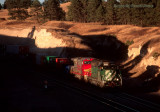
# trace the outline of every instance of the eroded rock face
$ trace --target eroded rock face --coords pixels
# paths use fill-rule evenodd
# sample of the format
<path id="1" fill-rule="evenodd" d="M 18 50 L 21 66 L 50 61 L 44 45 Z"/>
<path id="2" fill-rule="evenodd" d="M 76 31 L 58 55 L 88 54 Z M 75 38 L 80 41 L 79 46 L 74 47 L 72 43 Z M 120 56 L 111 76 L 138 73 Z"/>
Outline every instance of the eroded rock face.
<path id="1" fill-rule="evenodd" d="M 3 35 L 7 35 L 8 37 L 9 38 L 4 38 L 4 40 L 5 40 L 3 44 L 15 44 L 30 45 L 29 42 L 32 42 L 27 40 L 32 40 L 34 41 L 33 45 L 29 46 L 31 47 L 31 52 L 34 52 L 39 53 L 43 52 L 43 53 L 47 51 L 47 53 L 52 54 L 59 55 L 57 56 L 64 55 L 62 52 L 65 51 L 62 49 L 66 47 L 65 41 L 64 43 L 62 39 L 59 39 L 54 36 L 49 32 L 45 31 L 47 30 L 45 29 L 36 30 L 34 26 L 33 28 L 23 29 L 18 28 L 16 29 L 17 28 L 4 29 L 0 29 L 0 34 Z M 7 40 L 11 42 L 7 43 Z"/>
<path id="2" fill-rule="evenodd" d="M 29 45 L 31 48 L 31 52 L 38 53 L 46 53 L 49 55 L 53 55 L 65 57 L 70 56 L 79 56 L 77 55 L 83 56 L 83 55 L 87 56 L 88 54 L 87 55 L 88 50 L 92 50 L 88 46 L 82 43 L 82 38 L 81 40 L 78 36 L 72 35 L 62 35 L 58 34 L 55 32 L 47 32 L 47 29 L 37 29 L 34 27 L 26 29 L 14 28 L 6 29 L 0 29 L 0 32 L 2 38 L 5 34 L 8 37 L 6 38 L 1 39 L 1 44 L 16 44 Z M 33 45 L 29 44 L 31 41 L 29 40 L 32 40 L 32 44 Z M 3 39 L 4 41 L 2 41 Z"/>
<path id="3" fill-rule="evenodd" d="M 42 29 L 39 31 L 36 30 L 33 37 L 35 40 L 35 45 L 39 48 L 49 48 L 62 47 L 66 47 L 66 45 L 63 41 L 62 39 L 59 39 L 54 36 L 49 32 L 46 32 L 46 29 Z"/>

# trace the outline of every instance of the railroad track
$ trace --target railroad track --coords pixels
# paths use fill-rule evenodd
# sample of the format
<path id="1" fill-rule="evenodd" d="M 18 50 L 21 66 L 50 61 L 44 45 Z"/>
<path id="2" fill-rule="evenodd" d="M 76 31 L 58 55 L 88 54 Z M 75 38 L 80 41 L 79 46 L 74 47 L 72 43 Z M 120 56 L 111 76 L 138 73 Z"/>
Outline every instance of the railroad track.
<path id="1" fill-rule="evenodd" d="M 121 99 L 118 101 L 105 97 L 105 96 L 102 97 L 101 95 L 97 95 L 90 92 L 86 90 L 82 89 L 79 88 L 66 83 L 55 79 L 50 79 L 53 80 L 49 83 L 52 85 L 52 84 L 54 85 L 58 85 L 62 87 L 67 88 L 73 91 L 88 97 L 103 104 L 110 106 L 119 111 L 126 112 L 139 112 L 143 111 L 148 112 L 154 111 L 155 112 L 160 112 L 160 105 L 157 104 L 134 96 L 126 93 L 124 92 L 120 92 L 117 94 L 113 94 L 113 97 L 116 98 Z M 134 106 L 129 106 L 126 104 L 118 103 L 122 101 L 121 100 L 127 100 L 125 101 L 132 103 L 133 105 Z M 49 79 L 51 78 L 46 75 L 49 73 L 42 73 L 40 74 L 48 79 Z M 137 106 L 135 107 L 134 105 L 137 105 L 140 107 L 138 108 Z"/>
<path id="2" fill-rule="evenodd" d="M 39 73 L 42 78 L 46 80 L 48 80 L 49 86 L 49 87 L 60 86 L 64 88 L 68 89 L 74 92 L 89 98 L 100 103 L 104 105 L 106 105 L 106 109 L 108 105 L 110 107 L 117 111 L 122 112 L 141 112 L 133 108 L 131 108 L 118 102 L 112 100 L 104 97 L 99 96 L 88 91 L 77 87 L 71 85 L 60 81 L 52 78 L 52 79 L 44 73 Z M 38 72 L 32 71 L 32 73 L 36 73 Z"/>
<path id="3" fill-rule="evenodd" d="M 115 97 L 118 97 L 122 99 L 128 100 L 129 102 L 133 102 L 137 104 L 137 105 L 141 105 L 143 107 L 148 109 L 149 111 L 160 112 L 160 105 L 157 104 L 143 99 L 139 98 L 129 94 L 123 92 L 119 94 Z"/>
<path id="4" fill-rule="evenodd" d="M 60 80 L 53 79 L 53 76 L 52 78 L 47 75 L 52 73 L 40 73 L 36 71 L 27 71 L 25 68 L 25 71 L 33 73 L 37 73 L 43 78 L 41 79 L 45 79 L 49 81 L 50 86 L 56 86 L 54 85 L 60 86 L 64 88 L 66 88 L 71 90 L 77 93 L 94 100 L 105 105 L 107 106 L 105 107 L 109 106 L 114 109 L 121 112 L 139 112 L 143 111 L 147 112 L 147 110 L 149 110 L 148 112 L 154 111 L 155 112 L 160 112 L 160 107 L 159 105 L 146 100 L 144 100 L 140 98 L 134 96 L 123 92 L 119 92 L 118 94 L 113 94 L 113 97 L 115 98 L 108 98 L 103 95 L 102 96 L 100 95 L 94 94 L 88 91 L 71 85 L 64 82 L 58 81 Z M 133 107 L 121 102 L 123 100 L 127 100 L 126 101 L 134 103 L 132 104 L 141 105 L 142 109 L 137 109 L 134 105 Z M 113 99 L 116 98 L 118 99 L 118 101 Z"/>

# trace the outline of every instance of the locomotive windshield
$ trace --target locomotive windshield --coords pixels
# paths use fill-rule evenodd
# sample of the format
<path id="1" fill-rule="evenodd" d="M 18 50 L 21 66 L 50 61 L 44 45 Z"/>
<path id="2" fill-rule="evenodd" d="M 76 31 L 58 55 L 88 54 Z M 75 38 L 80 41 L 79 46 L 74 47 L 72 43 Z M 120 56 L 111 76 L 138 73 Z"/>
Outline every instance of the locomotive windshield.
<path id="1" fill-rule="evenodd" d="M 84 61 L 84 64 L 91 64 L 91 61 Z"/>
<path id="2" fill-rule="evenodd" d="M 103 66 L 103 69 L 117 69 L 117 67 L 115 66 Z"/>

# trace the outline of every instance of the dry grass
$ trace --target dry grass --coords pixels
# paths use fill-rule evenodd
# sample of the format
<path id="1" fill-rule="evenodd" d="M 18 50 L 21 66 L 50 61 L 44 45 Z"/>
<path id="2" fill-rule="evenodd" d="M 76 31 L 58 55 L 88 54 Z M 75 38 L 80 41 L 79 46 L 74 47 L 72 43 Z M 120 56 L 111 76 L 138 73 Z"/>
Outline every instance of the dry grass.
<path id="1" fill-rule="evenodd" d="M 4 9 L 0 10 L 0 18 L 5 18 L 5 19 L 9 18 L 8 11 L 7 9 Z"/>

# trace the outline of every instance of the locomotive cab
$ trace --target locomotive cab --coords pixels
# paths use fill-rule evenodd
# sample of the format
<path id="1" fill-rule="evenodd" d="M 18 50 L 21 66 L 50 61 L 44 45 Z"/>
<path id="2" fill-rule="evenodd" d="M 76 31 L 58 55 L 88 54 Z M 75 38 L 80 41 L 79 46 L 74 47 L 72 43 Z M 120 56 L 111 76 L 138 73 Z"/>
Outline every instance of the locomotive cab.
<path id="1" fill-rule="evenodd" d="M 122 86 L 122 78 L 120 70 L 118 66 L 112 63 L 108 63 L 108 65 L 102 64 L 104 65 L 100 66 L 100 73 L 102 81 L 105 83 L 105 86 L 109 87 Z"/>
<path id="2" fill-rule="evenodd" d="M 91 64 L 92 68 L 91 70 L 92 74 L 90 78 L 89 78 L 91 83 L 95 84 L 101 87 L 111 87 L 122 86 L 122 82 L 121 73 L 119 67 L 113 63 L 109 61 L 104 61 L 100 60 L 96 59 L 98 60 L 93 60 Z"/>

